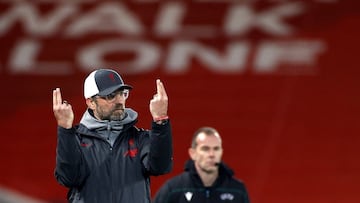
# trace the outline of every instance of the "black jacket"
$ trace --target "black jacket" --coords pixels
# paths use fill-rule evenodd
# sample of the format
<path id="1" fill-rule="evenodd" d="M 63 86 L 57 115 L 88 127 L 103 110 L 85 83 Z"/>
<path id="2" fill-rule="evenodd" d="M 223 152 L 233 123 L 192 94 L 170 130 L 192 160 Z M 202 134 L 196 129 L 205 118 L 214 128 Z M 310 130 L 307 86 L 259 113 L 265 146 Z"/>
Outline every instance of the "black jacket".
<path id="1" fill-rule="evenodd" d="M 170 172 L 172 168 L 172 139 L 170 121 L 160 125 L 153 123 L 151 131 L 136 128 L 134 125 L 136 121 L 129 124 L 125 125 L 122 132 L 115 142 L 113 147 L 103 138 L 91 131 L 81 124 L 71 129 L 65 129 L 58 126 L 58 138 L 55 177 L 59 183 L 69 188 L 68 198 L 69 202 L 76 203 L 149 203 L 151 199 L 150 194 L 149 175 L 158 175 Z"/>
<path id="2" fill-rule="evenodd" d="M 185 166 L 185 171 L 169 180 L 162 186 L 155 196 L 153 203 L 249 203 L 249 198 L 245 186 L 241 181 L 234 178 L 232 170 L 225 165 L 226 164 L 221 163 L 219 167 L 219 176 L 212 187 L 205 187 L 195 169 L 194 162 L 189 160 Z"/>

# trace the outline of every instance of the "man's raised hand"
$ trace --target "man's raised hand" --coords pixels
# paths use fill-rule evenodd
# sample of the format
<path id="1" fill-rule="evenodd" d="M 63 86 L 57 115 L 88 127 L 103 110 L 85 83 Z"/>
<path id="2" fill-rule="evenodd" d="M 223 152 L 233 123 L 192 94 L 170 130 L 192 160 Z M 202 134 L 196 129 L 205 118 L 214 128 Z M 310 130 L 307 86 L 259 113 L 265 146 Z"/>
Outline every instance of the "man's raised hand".
<path id="1" fill-rule="evenodd" d="M 150 106 L 149 104 L 151 114 L 154 120 L 161 117 L 167 116 L 168 106 L 168 97 L 163 84 L 159 79 L 156 80 L 157 93 L 154 95 L 152 100 L 150 100 Z"/>
<path id="2" fill-rule="evenodd" d="M 53 109 L 54 115 L 57 121 L 58 126 L 60 126 L 68 129 L 72 127 L 74 118 L 74 114 L 72 108 L 72 106 L 67 102 L 62 100 L 61 91 L 60 93 L 60 88 L 55 88 L 57 89 L 53 90 Z"/>

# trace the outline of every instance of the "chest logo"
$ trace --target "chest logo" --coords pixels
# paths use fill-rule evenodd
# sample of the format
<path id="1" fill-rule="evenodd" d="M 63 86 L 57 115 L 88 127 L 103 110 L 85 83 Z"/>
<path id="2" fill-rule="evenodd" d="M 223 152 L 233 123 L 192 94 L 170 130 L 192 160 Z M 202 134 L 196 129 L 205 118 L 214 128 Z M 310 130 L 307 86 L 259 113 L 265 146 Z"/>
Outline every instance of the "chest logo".
<path id="1" fill-rule="evenodd" d="M 190 202 L 192 198 L 193 194 L 194 193 L 188 192 L 187 192 L 183 195 L 185 195 L 186 200 Z"/>
<path id="2" fill-rule="evenodd" d="M 223 200 L 233 200 L 234 199 L 234 195 L 230 193 L 224 193 L 220 195 L 220 199 Z"/>
<path id="3" fill-rule="evenodd" d="M 130 139 L 128 142 L 128 149 L 124 154 L 124 156 L 135 157 L 137 155 L 138 151 L 138 150 L 133 139 Z"/>

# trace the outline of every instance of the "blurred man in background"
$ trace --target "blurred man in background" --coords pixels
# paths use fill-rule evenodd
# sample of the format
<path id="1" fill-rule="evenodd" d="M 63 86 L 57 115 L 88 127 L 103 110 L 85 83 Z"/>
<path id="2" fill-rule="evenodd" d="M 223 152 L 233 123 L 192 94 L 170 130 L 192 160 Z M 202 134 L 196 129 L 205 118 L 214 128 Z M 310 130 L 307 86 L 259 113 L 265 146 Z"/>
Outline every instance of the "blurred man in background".
<path id="1" fill-rule="evenodd" d="M 192 139 L 191 147 L 188 151 L 191 159 L 186 162 L 185 167 L 185 171 L 179 175 L 174 177 L 166 182 L 158 191 L 154 198 L 154 203 L 203 203 L 201 202 L 214 203 L 228 202 L 237 203 L 249 203 L 248 194 L 244 184 L 233 176 L 234 174 L 232 170 L 224 164 L 221 160 L 223 154 L 222 141 L 220 136 L 217 130 L 211 127 L 202 127 L 195 132 Z"/>

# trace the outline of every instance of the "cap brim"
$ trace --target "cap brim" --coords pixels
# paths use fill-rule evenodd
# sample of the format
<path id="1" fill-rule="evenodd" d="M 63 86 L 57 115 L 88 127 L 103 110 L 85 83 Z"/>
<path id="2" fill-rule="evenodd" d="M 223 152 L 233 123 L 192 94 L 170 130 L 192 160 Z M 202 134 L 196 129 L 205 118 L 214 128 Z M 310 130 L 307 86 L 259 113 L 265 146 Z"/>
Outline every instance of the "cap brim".
<path id="1" fill-rule="evenodd" d="M 99 96 L 105 96 L 110 94 L 117 90 L 129 89 L 129 90 L 133 89 L 133 87 L 129 85 L 123 84 L 121 85 L 116 86 L 109 88 L 108 88 L 98 93 Z"/>

